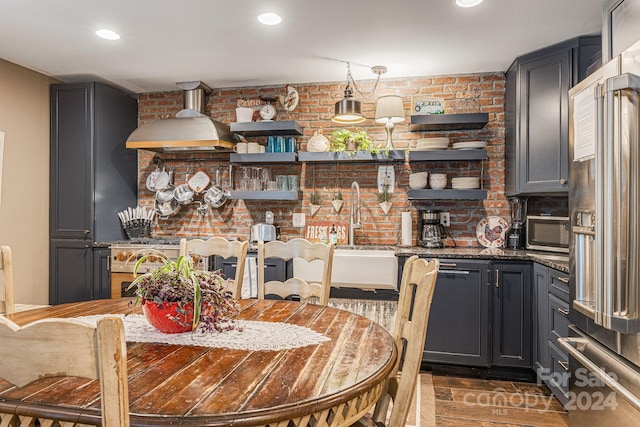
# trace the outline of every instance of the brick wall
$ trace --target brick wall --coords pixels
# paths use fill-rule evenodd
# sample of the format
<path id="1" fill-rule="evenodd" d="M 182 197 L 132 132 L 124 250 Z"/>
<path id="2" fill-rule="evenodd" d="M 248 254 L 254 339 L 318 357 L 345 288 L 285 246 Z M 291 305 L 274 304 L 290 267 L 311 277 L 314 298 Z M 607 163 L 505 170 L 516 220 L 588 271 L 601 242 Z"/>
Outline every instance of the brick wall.
<path id="1" fill-rule="evenodd" d="M 452 142 L 481 139 L 488 142 L 488 161 L 411 163 L 411 171 L 446 172 L 449 178 L 457 176 L 482 176 L 482 186 L 489 191 L 487 199 L 479 201 L 431 201 L 409 202 L 407 196 L 408 178 L 401 162 L 394 163 L 396 177 L 401 174 L 400 181 L 393 194 L 391 210 L 385 216 L 377 201 L 377 164 L 349 162 L 335 164 L 317 163 L 285 165 L 256 165 L 270 168 L 273 174 L 300 174 L 303 199 L 295 202 L 230 200 L 220 209 L 209 209 L 205 217 L 198 216 L 195 203 L 184 206 L 178 214 L 167 219 L 159 219 L 154 231 L 157 236 L 209 235 L 220 234 L 247 239 L 252 223 L 264 221 L 265 210 L 273 210 L 284 239 L 304 236 L 304 229 L 292 228 L 292 212 L 307 212 L 306 221 L 349 221 L 350 185 L 356 180 L 361 187 L 363 228 L 356 231 L 356 244 L 396 245 L 400 240 L 400 213 L 409 208 L 413 213 L 413 243 L 418 244 L 418 209 L 437 209 L 451 212 L 451 226 L 449 230 L 458 246 L 478 246 L 475 230 L 477 222 L 489 214 L 509 218 L 509 209 L 504 193 L 504 74 L 488 73 L 381 80 L 375 96 L 392 94 L 403 96 L 407 121 L 396 126 L 393 135 L 397 148 L 404 147 L 421 137 L 448 136 Z M 307 140 L 319 129 L 328 137 L 337 126 L 331 122 L 334 104 L 343 97 L 344 81 L 294 85 L 300 94 L 299 106 L 291 114 L 278 107 L 278 120 L 296 120 L 304 127 L 304 135 L 298 138 L 301 150 L 305 149 Z M 489 114 L 489 123 L 480 130 L 409 132 L 408 127 L 412 96 L 442 99 L 446 113 L 485 112 Z M 262 94 L 285 94 L 284 86 L 265 86 L 214 90 L 207 100 L 206 113 L 226 124 L 235 121 L 236 102 L 241 97 L 252 99 Z M 182 91 L 141 94 L 139 104 L 139 122 L 171 116 L 182 108 Z M 176 184 L 184 183 L 186 170 L 204 169 L 213 179 L 215 169 L 220 168 L 223 183 L 228 179 L 228 161 L 217 159 L 215 155 L 198 154 L 199 162 L 189 162 L 189 155 L 163 155 L 167 166 L 176 169 Z M 153 206 L 154 194 L 145 189 L 146 176 L 156 167 L 151 161 L 154 153 L 141 150 L 139 155 L 140 185 L 139 199 L 142 206 Z M 366 129 L 373 139 L 383 145 L 386 137 L 384 127 L 374 123 L 375 99 L 358 97 L 363 103 L 363 112 L 368 119 L 356 127 Z M 312 217 L 308 212 L 310 194 L 315 176 L 315 186 L 323 195 L 322 208 Z M 342 191 L 345 206 L 336 214 L 330 202 L 338 188 Z M 372 87 L 373 81 L 363 81 L 357 83 L 365 91 Z M 236 180 L 241 165 L 234 165 Z M 264 144 L 264 138 L 250 139 Z"/>

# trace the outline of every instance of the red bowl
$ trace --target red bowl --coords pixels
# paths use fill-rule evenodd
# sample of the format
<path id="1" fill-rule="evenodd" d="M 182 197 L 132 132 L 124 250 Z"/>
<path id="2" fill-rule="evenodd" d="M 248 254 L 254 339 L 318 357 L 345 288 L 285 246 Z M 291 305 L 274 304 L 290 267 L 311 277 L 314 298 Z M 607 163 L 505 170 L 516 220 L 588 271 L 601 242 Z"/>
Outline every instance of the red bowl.
<path id="1" fill-rule="evenodd" d="M 179 309 L 179 302 L 167 302 L 159 304 L 150 301 L 142 300 L 142 310 L 148 322 L 157 329 L 164 333 L 177 333 L 188 332 L 192 330 L 193 318 L 193 309 L 190 304 L 185 307 L 187 313 L 183 313 Z M 174 321 L 172 318 L 178 318 Z"/>

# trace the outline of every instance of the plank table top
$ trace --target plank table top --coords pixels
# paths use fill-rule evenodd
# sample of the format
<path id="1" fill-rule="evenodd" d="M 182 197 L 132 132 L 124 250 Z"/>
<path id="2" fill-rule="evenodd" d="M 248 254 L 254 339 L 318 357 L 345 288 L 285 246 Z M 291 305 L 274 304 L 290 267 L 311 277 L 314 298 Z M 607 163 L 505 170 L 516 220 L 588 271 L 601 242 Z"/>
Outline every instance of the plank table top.
<path id="1" fill-rule="evenodd" d="M 289 323 L 307 327 L 331 339 L 316 345 L 277 351 L 254 351 L 184 345 L 126 342 L 131 426 L 167 425 L 230 426 L 348 426 L 371 408 L 380 396 L 398 355 L 393 339 L 383 327 L 364 317 L 339 309 L 297 302 L 249 299 L 239 300 L 240 312 L 238 319 Z M 18 414 L 85 424 L 100 424 L 100 395 L 98 382 L 76 377 L 54 377 L 39 380 L 19 389 L 0 379 L 0 421 L 3 414 Z M 16 313 L 7 316 L 21 326 L 48 317 L 62 318 L 102 314 L 131 314 L 130 298 L 64 304 Z"/>

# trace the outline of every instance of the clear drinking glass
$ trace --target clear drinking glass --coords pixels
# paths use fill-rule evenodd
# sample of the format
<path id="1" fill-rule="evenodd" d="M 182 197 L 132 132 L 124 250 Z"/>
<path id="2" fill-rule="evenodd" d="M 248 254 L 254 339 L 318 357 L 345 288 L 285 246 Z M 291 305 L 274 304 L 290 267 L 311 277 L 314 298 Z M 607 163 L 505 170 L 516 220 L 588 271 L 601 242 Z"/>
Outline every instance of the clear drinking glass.
<path id="1" fill-rule="evenodd" d="M 276 178 L 277 186 L 279 191 L 289 191 L 288 175 L 278 175 Z"/>
<path id="2" fill-rule="evenodd" d="M 289 191 L 299 191 L 299 176 L 297 175 L 288 175 L 288 183 Z"/>

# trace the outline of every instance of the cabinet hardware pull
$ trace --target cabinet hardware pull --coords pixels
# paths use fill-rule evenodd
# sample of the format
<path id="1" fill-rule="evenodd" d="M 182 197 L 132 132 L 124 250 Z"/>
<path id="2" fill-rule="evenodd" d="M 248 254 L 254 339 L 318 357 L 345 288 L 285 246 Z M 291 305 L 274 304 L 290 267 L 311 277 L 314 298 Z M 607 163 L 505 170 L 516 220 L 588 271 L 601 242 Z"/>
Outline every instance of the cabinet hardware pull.
<path id="1" fill-rule="evenodd" d="M 500 270 L 498 269 L 496 269 L 495 288 L 499 288 L 500 284 L 499 285 Z"/>
<path id="2" fill-rule="evenodd" d="M 561 277 L 557 277 L 557 279 L 563 283 L 568 284 L 569 282 L 569 278 Z"/>
<path id="3" fill-rule="evenodd" d="M 443 269 L 439 270 L 439 273 L 446 274 L 452 274 L 469 275 L 470 273 L 470 271 L 458 270 L 441 270 Z"/>
<path id="4" fill-rule="evenodd" d="M 564 370 L 568 372 L 569 370 L 569 368 L 568 363 L 560 360 L 557 361 L 557 362 Z"/>
<path id="5" fill-rule="evenodd" d="M 449 267 L 454 268 L 458 265 L 454 263 L 440 263 L 440 267 Z"/>
<path id="6" fill-rule="evenodd" d="M 569 314 L 569 311 L 565 309 L 559 308 L 556 310 L 563 315 L 566 316 L 570 315 Z"/>
<path id="7" fill-rule="evenodd" d="M 237 264 L 232 264 L 231 267 L 233 268 L 237 268 Z"/>
<path id="8" fill-rule="evenodd" d="M 86 234 L 87 236 L 90 232 L 90 230 L 86 229 L 84 231 L 85 236 Z"/>

